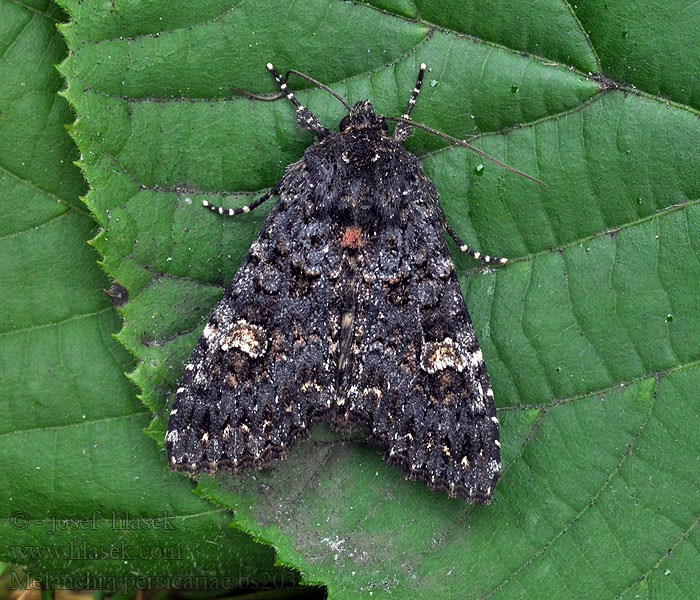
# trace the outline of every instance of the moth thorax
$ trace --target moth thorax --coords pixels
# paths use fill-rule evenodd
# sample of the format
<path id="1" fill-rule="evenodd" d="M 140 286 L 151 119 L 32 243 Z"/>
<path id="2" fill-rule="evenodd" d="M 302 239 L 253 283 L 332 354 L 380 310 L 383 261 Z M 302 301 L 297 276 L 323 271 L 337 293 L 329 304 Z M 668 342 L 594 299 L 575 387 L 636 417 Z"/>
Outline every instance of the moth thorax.
<path id="1" fill-rule="evenodd" d="M 379 209 L 377 200 L 368 194 L 359 194 L 355 195 L 345 194 L 338 199 L 338 203 L 336 207 L 337 214 L 340 218 L 341 222 L 348 226 L 359 225 L 368 225 L 380 220 Z"/>
<path id="2" fill-rule="evenodd" d="M 357 177 L 375 179 L 380 176 L 391 152 L 391 145 L 382 132 L 376 129 L 367 129 L 358 131 L 352 131 L 341 135 L 340 151 L 341 164 L 346 178 L 353 178 Z"/>

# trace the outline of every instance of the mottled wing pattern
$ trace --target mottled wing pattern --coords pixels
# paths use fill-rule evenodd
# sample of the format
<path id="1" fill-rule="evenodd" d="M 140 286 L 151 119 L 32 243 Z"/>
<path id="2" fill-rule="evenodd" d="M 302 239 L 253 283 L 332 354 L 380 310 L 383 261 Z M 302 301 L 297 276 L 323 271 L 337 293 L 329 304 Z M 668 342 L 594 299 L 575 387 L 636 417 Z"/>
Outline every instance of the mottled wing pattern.
<path id="1" fill-rule="evenodd" d="M 337 425 L 358 425 L 367 429 L 371 441 L 385 449 L 387 461 L 402 466 L 409 478 L 426 482 L 429 488 L 485 504 L 489 503 L 500 472 L 499 429 L 490 382 L 442 230 L 437 193 L 431 183 L 420 173 L 418 184 L 411 184 L 404 196 L 405 205 L 398 210 L 399 222 L 370 233 L 355 260 L 363 274 L 355 279 L 357 300 L 352 316 L 352 343 L 346 343 L 347 360 L 352 362 L 337 399 L 339 406 Z"/>
<path id="2" fill-rule="evenodd" d="M 342 255 L 339 247 L 334 253 L 329 241 L 339 226 L 330 220 L 314 218 L 307 173 L 300 162 L 290 166 L 276 190 L 280 197 L 213 313 L 186 366 L 169 419 L 166 446 L 171 468 L 190 471 L 226 469 L 234 472 L 251 465 L 260 466 L 272 458 L 284 457 L 294 440 L 308 435 L 310 423 L 317 408 L 330 406 L 334 391 L 334 366 L 329 364 L 329 273 L 338 271 Z"/>

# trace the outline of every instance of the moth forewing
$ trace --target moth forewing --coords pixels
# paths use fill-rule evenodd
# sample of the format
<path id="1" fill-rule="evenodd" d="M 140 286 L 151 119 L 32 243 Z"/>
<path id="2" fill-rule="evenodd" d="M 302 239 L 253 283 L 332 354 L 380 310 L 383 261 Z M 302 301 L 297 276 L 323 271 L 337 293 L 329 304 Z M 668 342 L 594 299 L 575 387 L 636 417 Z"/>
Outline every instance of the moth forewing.
<path id="1" fill-rule="evenodd" d="M 461 250 L 486 262 L 506 262 L 470 249 L 446 223 L 434 184 L 422 172 L 418 158 L 400 145 L 411 133 L 410 112 L 417 99 L 426 65 L 422 65 L 407 107 L 392 135 L 368 99 L 354 104 L 334 134 L 294 97 L 285 80 L 268 64 L 282 92 L 295 107 L 300 127 L 316 131 L 316 140 L 269 191 L 250 206 L 229 210 L 204 202 L 209 209 L 228 216 L 250 211 L 270 197 L 278 197 L 258 236 L 212 314 L 184 370 L 169 419 L 166 447 L 171 469 L 191 471 L 236 471 L 286 456 L 295 441 L 308 435 L 313 421 L 327 421 L 338 427 L 356 427 L 365 430 L 369 441 L 384 449 L 386 460 L 401 467 L 408 478 L 425 482 L 429 488 L 488 505 L 500 473 L 499 424 L 486 368 L 442 230 L 453 236 Z"/>

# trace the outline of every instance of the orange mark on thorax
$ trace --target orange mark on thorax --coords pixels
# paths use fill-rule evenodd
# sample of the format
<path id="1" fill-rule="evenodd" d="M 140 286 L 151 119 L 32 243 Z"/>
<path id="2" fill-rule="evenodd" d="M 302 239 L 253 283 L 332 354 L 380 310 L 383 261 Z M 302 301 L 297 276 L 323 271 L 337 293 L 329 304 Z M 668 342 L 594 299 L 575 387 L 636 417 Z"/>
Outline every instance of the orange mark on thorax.
<path id="1" fill-rule="evenodd" d="M 356 249 L 362 247 L 361 227 L 357 226 L 348 226 L 345 231 L 341 242 L 341 246 L 345 248 L 351 248 Z"/>

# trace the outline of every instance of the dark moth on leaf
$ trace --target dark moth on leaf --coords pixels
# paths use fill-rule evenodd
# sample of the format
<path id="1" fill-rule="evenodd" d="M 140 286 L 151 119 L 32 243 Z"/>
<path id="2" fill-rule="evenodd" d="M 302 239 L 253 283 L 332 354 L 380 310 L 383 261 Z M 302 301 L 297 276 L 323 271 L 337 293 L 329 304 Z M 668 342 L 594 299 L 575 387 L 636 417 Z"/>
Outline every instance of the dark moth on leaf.
<path id="1" fill-rule="evenodd" d="M 285 457 L 296 440 L 308 436 L 314 421 L 326 421 L 338 428 L 363 428 L 369 441 L 383 449 L 387 461 L 402 468 L 408 478 L 425 482 L 429 488 L 488 505 L 500 474 L 499 428 L 490 381 L 442 230 L 453 236 L 462 250 L 485 262 L 507 261 L 479 254 L 460 241 L 446 222 L 435 187 L 422 171 L 418 159 L 401 145 L 416 124 L 408 119 L 422 82 L 424 64 L 405 113 L 400 119 L 378 115 L 369 101 L 360 101 L 349 109 L 336 134 L 329 131 L 288 90 L 286 82 L 268 65 L 284 94 L 296 108 L 300 127 L 316 131 L 317 139 L 266 194 L 249 206 L 230 210 L 204 203 L 211 209 L 227 216 L 249 211 L 274 195 L 279 199 L 208 322 L 186 366 L 170 416 L 165 443 L 171 469 L 194 472 L 225 470 L 235 472 Z M 393 134 L 388 133 L 387 118 L 398 122 Z"/>

